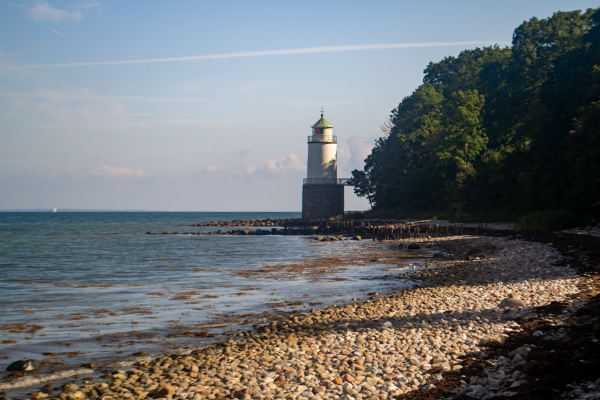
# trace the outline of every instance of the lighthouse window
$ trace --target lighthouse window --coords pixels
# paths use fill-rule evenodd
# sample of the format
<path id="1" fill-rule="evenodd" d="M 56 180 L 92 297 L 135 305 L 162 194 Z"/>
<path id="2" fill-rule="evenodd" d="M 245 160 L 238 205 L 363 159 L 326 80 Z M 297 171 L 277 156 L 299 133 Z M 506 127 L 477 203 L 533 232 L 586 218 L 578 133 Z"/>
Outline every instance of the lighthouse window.
<path id="1" fill-rule="evenodd" d="M 322 128 L 314 128 L 314 131 L 316 135 L 322 134 Z"/>

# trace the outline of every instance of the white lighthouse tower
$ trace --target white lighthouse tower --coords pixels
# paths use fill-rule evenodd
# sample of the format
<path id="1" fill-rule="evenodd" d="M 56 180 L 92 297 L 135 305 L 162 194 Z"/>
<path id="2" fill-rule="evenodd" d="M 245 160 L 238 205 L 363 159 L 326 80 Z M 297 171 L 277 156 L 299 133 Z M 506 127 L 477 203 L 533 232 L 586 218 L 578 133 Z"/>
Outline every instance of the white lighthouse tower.
<path id="1" fill-rule="evenodd" d="M 344 214 L 344 188 L 337 178 L 337 136 L 333 136 L 333 125 L 325 120 L 323 110 L 321 110 L 321 117 L 312 127 L 312 135 L 308 137 L 308 150 L 307 177 L 304 181 L 303 190 L 302 218 L 307 220 L 326 219 Z"/>

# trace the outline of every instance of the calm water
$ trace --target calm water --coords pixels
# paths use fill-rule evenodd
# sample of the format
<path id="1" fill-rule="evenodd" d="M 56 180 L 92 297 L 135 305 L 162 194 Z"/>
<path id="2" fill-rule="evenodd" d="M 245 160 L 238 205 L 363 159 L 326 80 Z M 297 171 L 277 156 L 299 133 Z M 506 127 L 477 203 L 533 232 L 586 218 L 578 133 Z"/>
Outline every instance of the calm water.
<path id="1" fill-rule="evenodd" d="M 147 231 L 195 232 L 216 230 L 220 228 L 188 226 L 194 223 L 216 220 L 299 218 L 298 213 L 89 212 L 13 212 L 0 214 L 0 369 L 4 370 L 11 362 L 22 359 L 36 359 L 44 363 L 39 375 L 72 370 L 89 361 L 103 366 L 116 362 L 126 363 L 144 356 L 155 356 L 179 349 L 200 347 L 212 339 L 193 336 L 202 331 L 218 335 L 274 315 L 278 312 L 322 306 L 363 296 L 367 291 L 397 288 L 401 283 L 389 280 L 389 265 L 355 265 L 350 261 L 345 265 L 334 264 L 326 274 L 295 268 L 304 261 L 319 260 L 340 260 L 353 251 L 359 254 L 376 250 L 376 244 L 348 241 L 323 244 L 308 237 L 291 236 L 145 235 Z M 10 390 L 15 381 L 5 378 L 0 390 Z"/>

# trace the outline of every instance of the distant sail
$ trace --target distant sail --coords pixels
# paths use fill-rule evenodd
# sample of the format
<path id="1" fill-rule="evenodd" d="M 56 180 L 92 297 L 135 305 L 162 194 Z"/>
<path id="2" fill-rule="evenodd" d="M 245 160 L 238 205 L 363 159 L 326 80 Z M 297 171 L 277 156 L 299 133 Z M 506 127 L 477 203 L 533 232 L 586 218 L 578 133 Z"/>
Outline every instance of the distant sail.
<path id="1" fill-rule="evenodd" d="M 55 206 L 53 209 L 53 213 L 56 213 L 57 212 L 57 208 Z"/>

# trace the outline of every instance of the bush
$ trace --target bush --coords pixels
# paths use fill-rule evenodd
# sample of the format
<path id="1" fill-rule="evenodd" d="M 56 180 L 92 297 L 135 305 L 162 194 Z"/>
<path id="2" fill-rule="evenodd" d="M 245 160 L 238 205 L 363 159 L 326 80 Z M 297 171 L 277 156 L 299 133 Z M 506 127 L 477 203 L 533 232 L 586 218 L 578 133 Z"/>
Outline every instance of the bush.
<path id="1" fill-rule="evenodd" d="M 521 218 L 518 223 L 518 229 L 528 231 L 534 230 L 547 231 L 556 231 L 574 227 L 580 225 L 582 222 L 580 218 L 567 209 L 560 209 L 553 211 L 545 210 L 531 213 Z"/>

